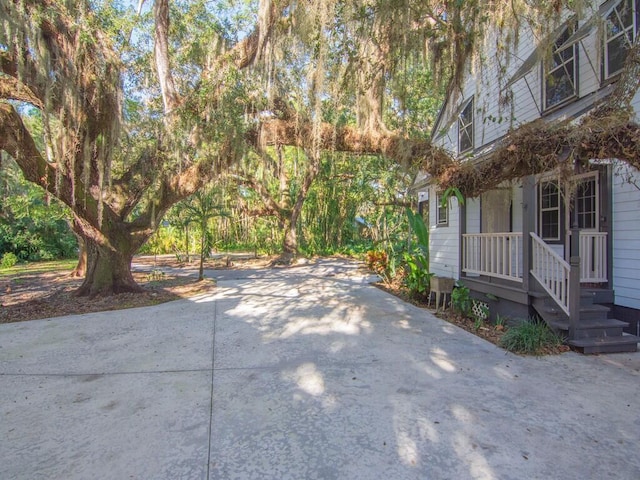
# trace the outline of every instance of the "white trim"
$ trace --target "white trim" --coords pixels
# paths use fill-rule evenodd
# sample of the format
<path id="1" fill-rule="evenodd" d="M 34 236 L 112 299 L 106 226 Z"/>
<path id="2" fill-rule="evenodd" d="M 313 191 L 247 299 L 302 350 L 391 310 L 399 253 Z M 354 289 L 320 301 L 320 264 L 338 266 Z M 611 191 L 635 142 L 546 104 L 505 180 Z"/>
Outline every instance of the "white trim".
<path id="1" fill-rule="evenodd" d="M 537 198 L 538 216 L 537 214 L 538 231 L 540 238 L 546 241 L 560 241 L 561 237 L 561 217 L 562 213 L 561 208 L 562 197 L 560 184 L 557 178 L 555 179 L 549 178 L 539 180 L 537 187 Z M 558 213 L 558 220 L 557 227 L 558 231 L 556 237 L 543 236 L 543 231 L 542 216 L 543 212 L 551 211 L 555 211 L 556 209 Z M 543 209 L 542 204 L 542 195 L 541 191 L 544 184 L 553 184 L 556 186 L 557 194 L 557 206 Z"/>
<path id="2" fill-rule="evenodd" d="M 599 171 L 592 171 L 576 175 L 571 178 L 571 184 L 577 188 L 579 183 L 592 178 L 595 180 L 595 227 L 591 228 L 585 228 L 581 227 L 581 230 L 591 232 L 595 232 L 599 231 L 600 223 L 600 176 Z M 567 234 L 568 235 L 572 226 L 573 219 L 572 218 L 572 212 L 569 195 L 568 194 L 566 200 L 568 203 L 565 210 L 565 222 Z"/>
<path id="3" fill-rule="evenodd" d="M 463 104 L 465 106 L 460 111 L 458 118 L 458 149 L 459 155 L 473 150 L 475 145 L 474 106 L 474 98 L 473 96 Z M 461 144 L 462 132 L 465 132 L 469 136 L 471 143 L 469 147 L 463 150 Z M 463 119 L 463 115 L 469 107 L 471 111 L 469 112 L 471 117 L 469 122 L 464 123 Z"/>
<path id="4" fill-rule="evenodd" d="M 442 192 L 437 192 L 435 196 L 436 203 L 435 207 L 436 219 L 436 226 L 444 226 L 448 225 L 449 217 L 448 201 L 443 208 L 441 205 L 442 199 Z M 441 218 L 441 209 L 444 209 L 444 219 Z"/>
<path id="5" fill-rule="evenodd" d="M 630 47 L 636 37 L 637 31 L 637 0 L 621 0 L 612 6 L 610 10 L 603 15 L 603 20 L 604 24 L 603 31 L 603 76 L 605 81 L 610 79 L 621 71 L 623 67 L 613 72 L 609 72 L 609 67 L 608 48 L 609 44 L 624 35 L 627 39 L 626 46 Z M 608 19 L 612 14 L 617 16 L 618 20 L 620 20 L 618 13 L 618 7 L 625 2 L 630 2 L 632 10 L 631 14 L 632 20 L 632 24 L 608 38 Z M 631 42 L 629 42 L 628 32 L 631 31 Z"/>
<path id="6" fill-rule="evenodd" d="M 559 35 L 554 44 L 554 50 L 551 54 L 551 59 L 542 62 L 543 74 L 542 91 L 543 103 L 542 101 L 544 111 L 555 108 L 578 96 L 578 73 L 579 69 L 578 62 L 578 54 L 577 43 L 566 45 L 566 41 L 558 45 L 560 38 L 567 34 L 570 39 L 572 32 L 576 32 L 576 25 L 575 21 L 571 21 L 565 27 Z M 562 70 L 564 70 L 563 78 L 569 78 L 573 87 L 571 94 L 559 100 L 552 104 L 548 104 L 547 92 L 548 88 L 548 79 L 556 72 Z M 559 58 L 559 63 L 549 70 L 547 66 L 553 64 L 557 55 Z M 564 59 L 562 55 L 571 49 L 572 53 L 570 58 Z M 573 61 L 573 68 L 569 71 L 567 64 Z"/>

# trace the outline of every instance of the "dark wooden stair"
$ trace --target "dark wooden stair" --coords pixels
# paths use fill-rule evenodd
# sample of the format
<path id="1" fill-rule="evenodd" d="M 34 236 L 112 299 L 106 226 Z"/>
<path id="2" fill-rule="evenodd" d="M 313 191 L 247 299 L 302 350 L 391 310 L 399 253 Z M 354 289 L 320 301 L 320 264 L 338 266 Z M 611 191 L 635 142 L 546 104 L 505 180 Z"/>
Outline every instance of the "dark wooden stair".
<path id="1" fill-rule="evenodd" d="M 580 307 L 580 321 L 575 333 L 575 338 L 566 342 L 573 349 L 585 354 L 613 353 L 626 352 L 636 352 L 640 338 L 622 331 L 630 325 L 620 320 L 608 318 L 610 309 L 593 301 L 609 301 L 609 295 L 595 290 L 585 289 L 581 292 Z M 531 292 L 530 295 L 533 307 L 538 315 L 557 333 L 568 339 L 569 325 L 569 318 L 546 293 Z"/>

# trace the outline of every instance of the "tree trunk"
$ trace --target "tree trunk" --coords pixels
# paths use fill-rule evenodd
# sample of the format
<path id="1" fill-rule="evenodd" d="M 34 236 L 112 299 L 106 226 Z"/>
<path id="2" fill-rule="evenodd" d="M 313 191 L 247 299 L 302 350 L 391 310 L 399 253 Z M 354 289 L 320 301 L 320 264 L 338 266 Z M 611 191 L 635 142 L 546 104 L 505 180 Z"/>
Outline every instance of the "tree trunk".
<path id="1" fill-rule="evenodd" d="M 293 257 L 297 255 L 298 251 L 297 230 L 297 215 L 296 220 L 292 219 L 291 222 L 288 222 L 285 228 L 285 232 L 283 242 L 283 253 L 284 255 Z"/>
<path id="2" fill-rule="evenodd" d="M 185 243 L 186 259 L 186 263 L 190 265 L 190 245 L 189 228 L 188 223 L 185 227 Z"/>
<path id="3" fill-rule="evenodd" d="M 78 233 L 80 227 L 78 223 L 71 220 L 67 220 L 67 224 L 74 235 L 78 244 L 78 261 L 76 266 L 70 275 L 75 278 L 85 277 L 86 273 L 87 263 L 87 256 L 84 238 L 81 234 Z"/>
<path id="4" fill-rule="evenodd" d="M 71 274 L 71 276 L 76 277 L 85 277 L 87 270 L 87 252 L 84 238 L 81 236 L 76 234 L 76 239 L 77 237 L 79 251 L 78 254 L 78 262 Z"/>
<path id="5" fill-rule="evenodd" d="M 91 239 L 84 238 L 87 255 L 87 268 L 85 280 L 77 292 L 79 296 L 109 295 L 130 292 L 138 293 L 144 291 L 134 280 L 131 271 L 131 265 L 133 254 L 128 248 L 114 249 L 108 249 L 99 245 Z"/>
<path id="6" fill-rule="evenodd" d="M 205 230 L 207 226 L 203 224 L 201 227 L 201 231 L 202 235 L 201 236 L 200 255 L 199 270 L 199 275 L 198 280 L 200 281 L 204 280 L 204 269 L 205 247 L 207 242 L 205 237 L 206 233 Z"/>

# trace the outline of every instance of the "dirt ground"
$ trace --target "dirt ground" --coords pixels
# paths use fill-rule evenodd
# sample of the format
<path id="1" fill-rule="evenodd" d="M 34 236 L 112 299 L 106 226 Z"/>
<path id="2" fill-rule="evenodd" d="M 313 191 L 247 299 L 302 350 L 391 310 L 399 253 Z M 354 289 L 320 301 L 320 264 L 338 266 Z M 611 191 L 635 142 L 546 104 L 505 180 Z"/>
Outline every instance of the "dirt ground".
<path id="1" fill-rule="evenodd" d="M 75 314 L 149 306 L 213 291 L 216 283 L 210 279 L 198 282 L 196 277 L 177 275 L 170 270 L 164 271 L 165 268 L 183 268 L 188 266 L 190 270 L 197 270 L 197 263 L 186 264 L 182 262 L 178 262 L 174 256 L 139 256 L 134 259 L 134 264 L 144 265 L 162 274 L 137 271 L 133 272 L 134 279 L 146 290 L 142 293 L 129 293 L 91 298 L 75 296 L 75 292 L 82 282 L 81 278 L 71 277 L 69 271 L 59 271 L 28 273 L 0 277 L 0 324 Z M 218 269 L 241 268 L 245 266 L 266 266 L 272 260 L 268 256 L 255 259 L 234 259 L 230 261 L 223 257 L 213 260 L 208 260 L 204 267 L 208 269 Z"/>
<path id="2" fill-rule="evenodd" d="M 506 327 L 495 325 L 487 321 L 478 324 L 472 319 L 461 315 L 453 311 L 450 306 L 445 310 L 436 311 L 428 306 L 428 302 L 426 297 L 421 297 L 411 296 L 403 283 L 402 276 L 398 276 L 391 282 L 381 282 L 376 284 L 377 287 L 400 298 L 418 307 L 427 309 L 436 316 L 494 344 L 500 346 L 500 340 L 506 331 Z M 546 347 L 538 353 L 541 355 L 552 355 L 564 353 L 570 349 L 566 344 L 552 347 Z"/>

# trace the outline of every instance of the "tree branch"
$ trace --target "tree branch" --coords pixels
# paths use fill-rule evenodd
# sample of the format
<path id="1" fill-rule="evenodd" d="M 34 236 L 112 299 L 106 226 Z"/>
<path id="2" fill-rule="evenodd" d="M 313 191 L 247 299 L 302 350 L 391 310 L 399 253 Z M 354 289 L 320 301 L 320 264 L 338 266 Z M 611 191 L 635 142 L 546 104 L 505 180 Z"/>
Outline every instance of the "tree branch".
<path id="1" fill-rule="evenodd" d="M 14 78 L 6 75 L 0 75 L 0 99 L 9 100 L 13 100 L 28 103 L 38 108 L 42 109 L 43 105 L 39 98 L 31 91 L 31 89 Z"/>
<path id="2" fill-rule="evenodd" d="M 34 141 L 29 131 L 24 124 L 21 117 L 11 104 L 4 102 L 0 102 L 0 149 L 5 151 L 14 158 L 23 172 L 26 179 L 40 186 L 51 193 L 55 193 L 53 189 L 56 178 L 55 165 L 49 163 L 43 158 Z"/>
<path id="3" fill-rule="evenodd" d="M 239 69 L 243 69 L 254 64 L 261 56 L 274 27 L 291 3 L 288 0 L 275 2 L 272 0 L 260 0 L 258 22 L 252 32 L 244 39 L 236 44 L 223 58 L 222 64 L 229 60 Z"/>
<path id="4" fill-rule="evenodd" d="M 168 0 L 155 0 L 154 7 L 155 30 L 154 35 L 154 51 L 156 67 L 161 89 L 164 105 L 165 114 L 169 115 L 179 104 L 179 97 L 172 74 L 170 64 L 168 40 L 169 32 L 169 9 Z"/>

